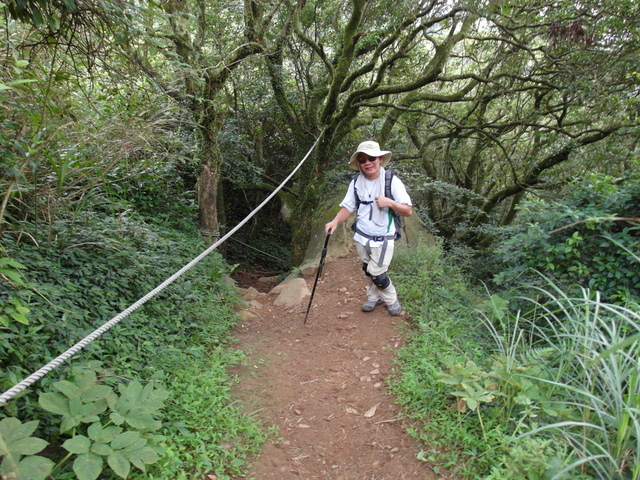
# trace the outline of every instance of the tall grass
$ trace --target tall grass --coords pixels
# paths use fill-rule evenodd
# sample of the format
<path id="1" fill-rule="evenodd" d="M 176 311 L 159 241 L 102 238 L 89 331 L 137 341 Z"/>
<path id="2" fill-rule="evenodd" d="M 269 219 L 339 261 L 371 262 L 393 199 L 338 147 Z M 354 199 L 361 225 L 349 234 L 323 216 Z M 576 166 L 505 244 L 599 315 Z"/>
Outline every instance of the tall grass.
<path id="1" fill-rule="evenodd" d="M 425 446 L 418 456 L 430 465 L 446 466 L 461 478 L 495 480 L 567 480 L 571 479 L 640 480 L 640 306 L 631 302 L 621 305 L 604 302 L 598 293 L 583 289 L 574 290 L 569 294 L 546 278 L 516 297 L 503 298 L 490 292 L 481 295 L 474 291 L 438 247 L 417 249 L 398 255 L 394 273 L 400 294 L 412 321 L 411 341 L 400 353 L 398 373 L 394 383 L 394 392 L 416 422 L 410 430 Z"/>
<path id="2" fill-rule="evenodd" d="M 522 328 L 534 333 L 536 337 L 535 347 L 551 348 L 555 353 L 550 361 L 544 365 L 545 374 L 531 378 L 535 381 L 550 385 L 566 405 L 565 414 L 558 421 L 540 426 L 524 434 L 528 436 L 551 432 L 564 441 L 573 451 L 574 460 L 552 478 L 558 478 L 566 472 L 574 471 L 601 479 L 636 479 L 640 478 L 640 335 L 640 309 L 639 305 L 622 306 L 603 302 L 598 294 L 582 288 L 582 296 L 570 297 L 550 284 L 548 289 L 535 288 L 538 295 L 521 298 L 533 308 L 525 314 L 526 321 Z M 530 347 L 523 343 L 525 350 Z"/>

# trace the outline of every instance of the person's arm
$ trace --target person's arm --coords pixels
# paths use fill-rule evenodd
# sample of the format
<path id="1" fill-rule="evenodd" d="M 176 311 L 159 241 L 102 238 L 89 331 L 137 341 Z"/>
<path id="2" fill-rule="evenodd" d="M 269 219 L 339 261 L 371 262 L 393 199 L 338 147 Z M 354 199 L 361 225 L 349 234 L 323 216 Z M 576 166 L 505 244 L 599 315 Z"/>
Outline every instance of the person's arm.
<path id="1" fill-rule="evenodd" d="M 380 197 L 376 197 L 376 202 L 379 208 L 390 208 L 394 210 L 398 215 L 407 217 L 412 214 L 412 206 L 407 204 L 399 203 L 387 197 L 382 196 Z"/>
<path id="2" fill-rule="evenodd" d="M 329 233 L 330 230 L 333 233 L 338 225 L 349 218 L 352 212 L 343 206 L 338 212 L 333 220 L 325 225 L 325 233 Z"/>

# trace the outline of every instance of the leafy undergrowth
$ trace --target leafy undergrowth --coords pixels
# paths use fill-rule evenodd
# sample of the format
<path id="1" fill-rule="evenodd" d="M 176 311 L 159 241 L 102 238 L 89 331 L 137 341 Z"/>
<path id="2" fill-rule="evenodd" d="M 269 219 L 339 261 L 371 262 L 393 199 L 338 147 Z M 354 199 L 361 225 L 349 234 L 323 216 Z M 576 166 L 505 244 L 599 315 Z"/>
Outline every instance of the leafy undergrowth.
<path id="1" fill-rule="evenodd" d="M 493 480 L 518 479 L 636 479 L 640 473 L 640 448 L 637 440 L 640 436 L 640 368 L 637 359 L 640 354 L 640 307 L 636 304 L 617 305 L 603 302 L 598 293 L 582 288 L 582 294 L 569 296 L 547 279 L 542 278 L 528 292 L 516 296 L 474 293 L 462 275 L 450 266 L 438 247 L 422 247 L 397 256 L 395 278 L 413 322 L 412 341 L 401 351 L 394 384 L 394 393 L 415 421 L 411 433 L 431 447 L 419 454 L 423 460 L 446 467 L 460 478 Z"/>
<path id="2" fill-rule="evenodd" d="M 232 382 L 226 372 L 229 362 L 238 362 L 238 356 L 228 344 L 229 329 L 236 324 L 235 292 L 224 279 L 231 269 L 215 251 L 149 302 L 94 341 L 67 363 L 42 378 L 37 384 L 0 408 L 0 477 L 73 479 L 88 480 L 99 478 L 193 478 L 208 472 L 223 479 L 242 471 L 245 456 L 256 450 L 264 435 L 250 416 L 241 413 L 231 402 L 228 391 Z M 143 219 L 84 212 L 84 221 L 59 222 L 41 235 L 4 236 L 3 282 L 0 296 L 5 308 L 0 326 L 0 387 L 5 391 L 148 293 L 203 250 L 197 231 L 181 231 L 145 223 Z"/>

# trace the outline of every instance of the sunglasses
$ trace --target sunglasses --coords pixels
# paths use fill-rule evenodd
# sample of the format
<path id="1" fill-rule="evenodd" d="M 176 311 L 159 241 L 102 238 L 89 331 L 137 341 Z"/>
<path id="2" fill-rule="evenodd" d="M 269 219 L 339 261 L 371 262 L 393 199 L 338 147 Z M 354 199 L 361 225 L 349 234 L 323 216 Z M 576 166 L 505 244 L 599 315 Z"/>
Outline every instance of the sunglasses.
<path id="1" fill-rule="evenodd" d="M 375 161 L 378 157 L 365 156 L 363 157 L 358 157 L 358 163 L 360 164 L 364 164 L 367 162 L 375 162 Z"/>

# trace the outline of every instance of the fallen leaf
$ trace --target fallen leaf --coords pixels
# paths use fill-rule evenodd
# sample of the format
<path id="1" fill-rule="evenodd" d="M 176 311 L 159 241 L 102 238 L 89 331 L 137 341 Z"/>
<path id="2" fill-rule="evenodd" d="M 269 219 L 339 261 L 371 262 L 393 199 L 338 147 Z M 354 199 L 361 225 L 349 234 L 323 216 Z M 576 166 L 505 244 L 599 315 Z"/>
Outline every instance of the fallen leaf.
<path id="1" fill-rule="evenodd" d="M 376 404 L 376 405 L 369 409 L 364 415 L 364 417 L 369 418 L 373 417 L 375 415 L 377 408 L 379 404 Z"/>
<path id="2" fill-rule="evenodd" d="M 353 409 L 354 408 L 347 407 L 345 411 L 350 414 L 358 415 L 358 414 L 357 410 Z"/>
<path id="3" fill-rule="evenodd" d="M 304 424 L 300 423 L 299 425 L 298 423 L 298 428 L 312 428 L 308 425 Z"/>

